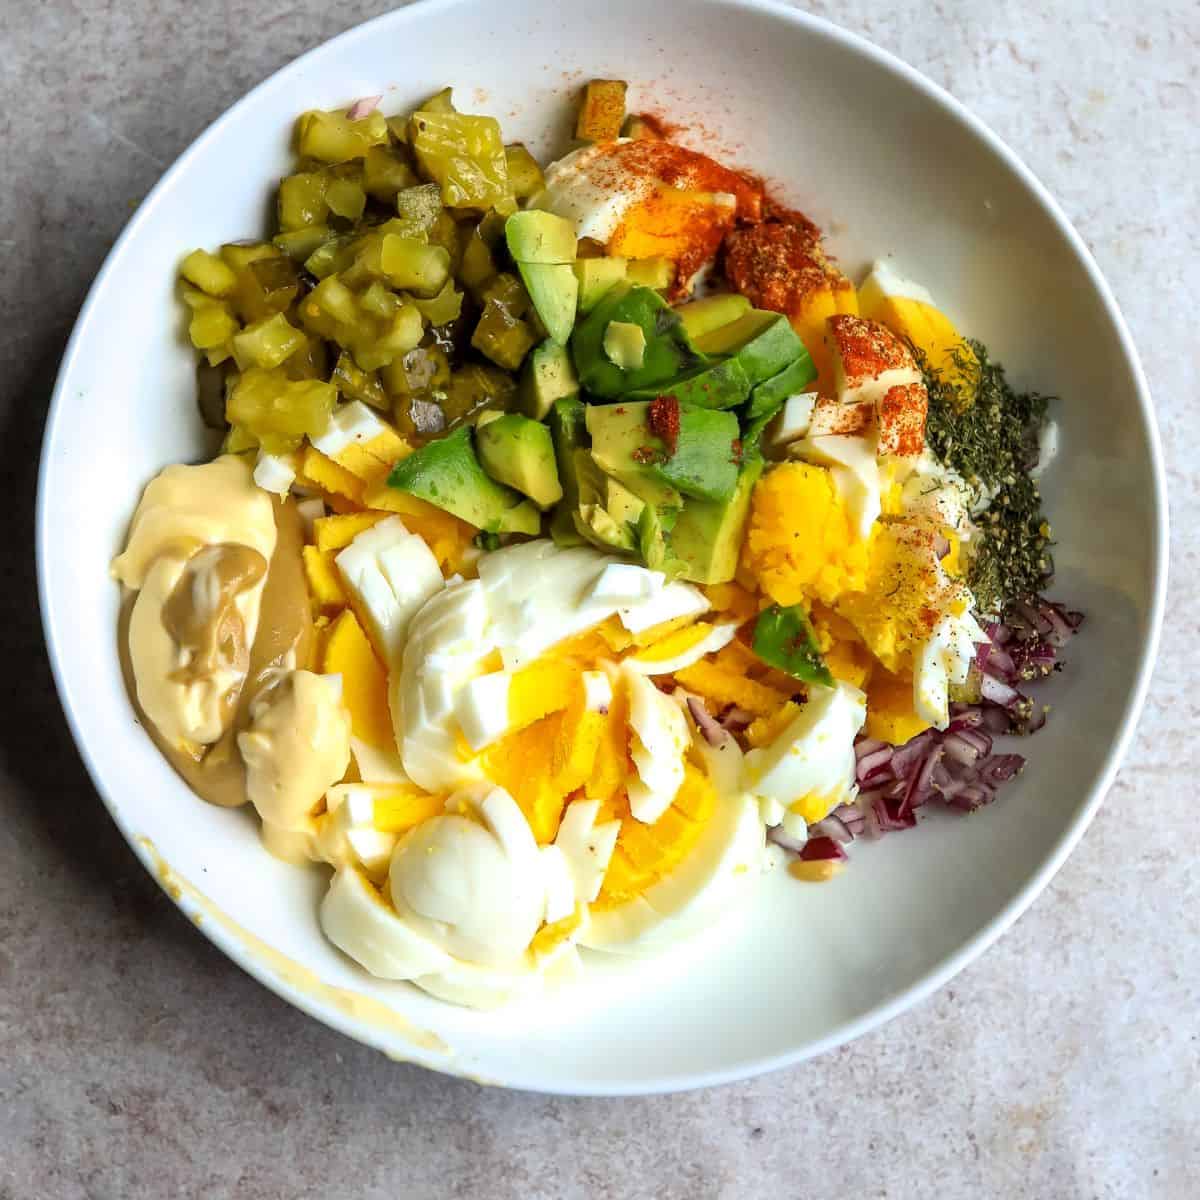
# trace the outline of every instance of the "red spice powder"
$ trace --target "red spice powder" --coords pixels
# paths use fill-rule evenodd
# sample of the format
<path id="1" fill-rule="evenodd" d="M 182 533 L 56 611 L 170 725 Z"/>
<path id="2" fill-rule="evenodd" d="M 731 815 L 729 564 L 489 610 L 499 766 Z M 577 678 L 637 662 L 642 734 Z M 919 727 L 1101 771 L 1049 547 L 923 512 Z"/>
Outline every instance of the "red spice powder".
<path id="1" fill-rule="evenodd" d="M 652 433 L 664 441 L 668 458 L 676 453 L 680 429 L 680 412 L 678 400 L 673 396 L 659 396 L 650 402 L 648 413 L 648 424 Z"/>

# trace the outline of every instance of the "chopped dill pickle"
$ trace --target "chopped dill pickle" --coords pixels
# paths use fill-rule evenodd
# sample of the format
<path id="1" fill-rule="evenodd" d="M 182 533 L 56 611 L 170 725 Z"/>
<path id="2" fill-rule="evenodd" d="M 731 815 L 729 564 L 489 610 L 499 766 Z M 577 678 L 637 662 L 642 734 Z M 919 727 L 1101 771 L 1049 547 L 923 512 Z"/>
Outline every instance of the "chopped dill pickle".
<path id="1" fill-rule="evenodd" d="M 366 201 L 366 194 L 361 184 L 353 179 L 334 179 L 328 183 L 325 193 L 325 199 L 330 211 L 341 218 L 353 221 L 359 220 L 364 212 Z"/>
<path id="2" fill-rule="evenodd" d="M 325 341 L 318 337 L 306 336 L 300 348 L 290 355 L 285 361 L 282 369 L 289 380 L 325 380 L 329 374 L 328 354 Z"/>
<path id="3" fill-rule="evenodd" d="M 510 374 L 491 366 L 471 364 L 453 372 L 443 388 L 444 396 L 441 403 L 449 423 L 458 424 L 485 409 L 506 411 L 512 407 L 515 398 L 516 382 Z"/>
<path id="4" fill-rule="evenodd" d="M 406 298 L 421 314 L 431 326 L 447 326 L 460 318 L 462 310 L 463 294 L 454 285 L 452 279 L 448 279 L 436 296 L 426 299 L 406 293 Z"/>
<path id="5" fill-rule="evenodd" d="M 337 163 L 364 157 L 372 145 L 387 144 L 389 136 L 387 122 L 381 113 L 375 111 L 356 121 L 350 120 L 344 111 L 314 111 L 305 112 L 298 118 L 296 126 L 298 152 L 301 156 L 327 163 Z"/>
<path id="6" fill-rule="evenodd" d="M 457 112 L 452 99 L 452 88 L 447 87 L 440 90 L 418 106 L 418 110 L 441 113 L 453 113 Z"/>
<path id="7" fill-rule="evenodd" d="M 411 119 L 410 138 L 419 168 L 428 177 L 440 185 L 442 202 L 449 207 L 486 210 L 511 197 L 507 174 L 507 164 L 498 122 L 489 117 L 423 110 L 414 113 Z"/>
<path id="8" fill-rule="evenodd" d="M 348 353 L 343 352 L 339 357 L 333 371 L 330 382 L 336 385 L 340 394 L 349 399 L 357 399 L 379 409 L 386 410 L 390 407 L 388 398 L 376 373 L 362 370 Z"/>
<path id="9" fill-rule="evenodd" d="M 258 448 L 258 439 L 247 430 L 237 425 L 233 425 L 229 429 L 222 442 L 221 453 L 237 454 Z"/>
<path id="10" fill-rule="evenodd" d="M 393 396 L 423 396 L 437 389 L 444 388 L 451 376 L 448 358 L 443 350 L 436 346 L 418 346 L 394 360 L 380 371 L 380 375 L 386 391 Z"/>
<path id="11" fill-rule="evenodd" d="M 410 238 L 404 238 L 389 234 L 383 238 L 380 253 L 380 265 L 389 282 L 395 287 L 405 289 L 425 298 L 431 298 L 439 292 L 450 276 L 450 255 L 444 247 L 426 244 Z"/>
<path id="12" fill-rule="evenodd" d="M 322 279 L 349 266 L 354 257 L 353 235 L 339 235 L 323 242 L 304 262 L 305 269 L 318 279 Z"/>
<path id="13" fill-rule="evenodd" d="M 213 368 L 232 358 L 232 340 L 230 339 L 217 346 L 211 347 L 204 351 L 206 363 Z"/>
<path id="14" fill-rule="evenodd" d="M 504 304 L 495 299 L 488 299 L 471 340 L 471 345 L 498 365 L 510 371 L 517 370 L 538 339 L 529 324 L 512 314 Z"/>
<path id="15" fill-rule="evenodd" d="M 323 225 L 316 225 L 305 228 L 277 234 L 272 240 L 276 248 L 293 261 L 303 262 L 321 246 L 335 236 L 330 229 Z"/>
<path id="16" fill-rule="evenodd" d="M 189 324 L 189 337 L 194 347 L 201 350 L 206 350 L 222 345 L 236 334 L 239 328 L 237 320 L 225 305 L 215 301 L 195 308 Z"/>
<path id="17" fill-rule="evenodd" d="M 230 295 L 236 287 L 237 279 L 229 265 L 216 256 L 202 249 L 197 249 L 186 257 L 180 267 L 180 275 L 211 297 L 224 297 Z"/>
<path id="18" fill-rule="evenodd" d="M 463 283 L 474 292 L 483 287 L 497 272 L 497 267 L 491 248 L 481 235 L 478 226 L 466 239 L 458 274 Z"/>
<path id="19" fill-rule="evenodd" d="M 326 428 L 336 400 L 336 389 L 333 384 L 312 380 L 296 381 L 288 379 L 282 371 L 252 368 L 241 375 L 227 398 L 226 417 L 231 425 L 243 427 L 261 441 L 272 435 L 290 438 L 320 435 Z"/>
<path id="20" fill-rule="evenodd" d="M 326 198 L 327 180 L 319 173 L 302 173 L 286 176 L 279 184 L 277 202 L 278 218 L 281 229 L 286 232 L 324 224 L 330 209 Z"/>
<path id="21" fill-rule="evenodd" d="M 299 294 L 300 286 L 299 272 L 291 259 L 283 257 L 260 259 L 250 264 L 247 277 L 244 282 L 245 293 L 242 298 L 256 310 L 271 313 L 284 312 L 294 301 Z"/>
<path id="22" fill-rule="evenodd" d="M 302 332 L 290 324 L 282 313 L 277 314 L 248 326 L 241 332 L 233 336 L 234 356 L 238 366 L 243 371 L 253 367 L 273 368 L 279 366 L 302 346 L 306 339 Z"/>
<path id="23" fill-rule="evenodd" d="M 481 291 L 482 302 L 494 301 L 499 304 L 514 318 L 526 317 L 531 308 L 531 302 L 525 286 L 517 276 L 509 272 L 500 272 Z"/>
<path id="24" fill-rule="evenodd" d="M 331 275 L 320 282 L 310 294 L 303 307 L 307 312 L 314 305 L 334 319 L 349 324 L 354 322 L 357 312 L 354 294 L 341 281 L 336 275 Z"/>
<path id="25" fill-rule="evenodd" d="M 362 308 L 374 316 L 386 320 L 390 320 L 401 305 L 400 299 L 381 282 L 375 281 L 368 286 L 359 296 L 359 303 Z"/>
<path id="26" fill-rule="evenodd" d="M 574 134 L 581 140 L 596 142 L 613 140 L 619 136 L 625 116 L 625 103 L 627 84 L 620 80 L 595 79 L 586 84 Z"/>
<path id="27" fill-rule="evenodd" d="M 272 260 L 292 266 L 291 262 L 282 256 L 277 248 L 267 242 L 246 245 L 228 244 L 220 248 L 221 258 L 232 268 L 237 280 L 232 299 L 234 311 L 245 323 L 263 319 L 278 310 L 269 304 L 269 293 L 265 291 L 259 275 L 251 269 L 257 264 Z"/>
<path id="28" fill-rule="evenodd" d="M 351 347 L 355 360 L 364 370 L 373 371 L 389 364 L 397 357 L 417 346 L 424 332 L 424 326 L 420 312 L 410 305 L 404 305 L 396 313 L 382 334 L 373 340 L 356 341 Z"/>
<path id="29" fill-rule="evenodd" d="M 515 143 L 505 147 L 505 153 L 509 184 L 513 195 L 519 199 L 526 199 L 541 191 L 544 186 L 544 178 L 542 170 L 537 162 L 523 144 Z"/>
<path id="30" fill-rule="evenodd" d="M 393 148 L 381 145 L 370 147 L 364 159 L 364 186 L 367 193 L 378 200 L 392 201 L 401 190 L 415 186 L 419 181 L 411 165 Z"/>
<path id="31" fill-rule="evenodd" d="M 402 189 L 396 193 L 396 205 L 397 213 L 400 218 L 414 223 L 420 228 L 427 231 L 431 228 L 442 210 L 441 193 L 437 184 L 422 184 Z"/>

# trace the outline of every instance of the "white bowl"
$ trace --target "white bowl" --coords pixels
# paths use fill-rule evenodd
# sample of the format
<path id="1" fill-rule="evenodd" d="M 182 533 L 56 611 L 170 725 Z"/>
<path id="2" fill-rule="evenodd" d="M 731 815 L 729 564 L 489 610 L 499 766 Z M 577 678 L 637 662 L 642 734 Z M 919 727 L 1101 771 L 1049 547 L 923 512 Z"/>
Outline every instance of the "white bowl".
<path id="1" fill-rule="evenodd" d="M 641 1093 L 707 1085 L 790 1064 L 856 1037 L 939 987 L 998 936 L 1047 884 L 1095 812 L 1129 738 L 1146 689 L 1162 610 L 1167 535 L 1162 467 L 1147 387 L 1121 315 L 1080 238 L 1028 170 L 971 115 L 912 70 L 855 37 L 793 10 L 761 3 L 617 0 L 601 5 L 557 0 L 434 0 L 378 18 L 309 53 L 262 84 L 213 125 L 162 178 L 113 249 L 85 304 L 62 364 L 46 432 L 41 471 L 37 538 L 45 631 L 64 707 L 95 784 L 131 845 L 217 945 L 265 984 L 315 1017 L 396 1057 L 514 1087 L 569 1093 Z M 314 920 L 322 873 L 288 867 L 265 855 L 247 813 L 211 808 L 190 795 L 136 723 L 122 685 L 114 640 L 119 596 L 107 573 L 143 484 L 163 465 L 208 452 L 195 409 L 193 364 L 172 286 L 181 252 L 261 232 L 274 179 L 285 171 L 293 116 L 381 92 L 393 112 L 452 82 L 463 106 L 499 116 L 506 134 L 546 153 L 569 128 L 569 90 L 592 75 L 632 80 L 631 106 L 664 109 L 702 145 L 766 176 L 832 233 L 831 244 L 850 274 L 889 254 L 1006 364 L 1017 383 L 1061 395 L 1062 455 L 1044 488 L 1058 543 L 1055 594 L 1088 614 L 1065 671 L 1042 690 L 1056 705 L 1053 720 L 1026 748 L 1030 766 L 996 805 L 969 818 L 935 817 L 910 833 L 855 847 L 850 870 L 823 887 L 801 886 L 780 873 L 766 880 L 745 919 L 719 943 L 644 964 L 594 959 L 586 988 L 519 1013 L 481 1014 L 448 1007 L 406 986 L 372 980 L 325 942 Z"/>

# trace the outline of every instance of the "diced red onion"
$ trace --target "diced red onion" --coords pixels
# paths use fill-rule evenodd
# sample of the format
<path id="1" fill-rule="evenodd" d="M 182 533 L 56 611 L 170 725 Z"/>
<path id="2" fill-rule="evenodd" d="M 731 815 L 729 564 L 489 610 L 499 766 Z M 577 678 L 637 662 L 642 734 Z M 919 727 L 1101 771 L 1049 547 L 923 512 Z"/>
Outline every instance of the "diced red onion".
<path id="1" fill-rule="evenodd" d="M 983 698 L 992 703 L 1007 707 L 1020 700 L 1020 693 L 1014 688 L 989 674 L 983 674 L 980 681 L 980 690 Z"/>
<path id="2" fill-rule="evenodd" d="M 686 701 L 689 712 L 699 731 L 709 745 L 714 747 L 722 745 L 730 735 L 712 716 L 708 711 L 703 701 L 698 697 L 689 695 Z"/>
<path id="3" fill-rule="evenodd" d="M 809 838 L 831 838 L 835 841 L 844 844 L 853 841 L 854 835 L 851 830 L 841 818 L 832 813 L 821 820 L 809 826 Z"/>
<path id="4" fill-rule="evenodd" d="M 809 839 L 799 853 L 799 857 L 803 861 L 845 860 L 847 856 L 840 843 L 832 837 L 826 836 L 817 836 Z"/>
<path id="5" fill-rule="evenodd" d="M 767 830 L 767 840 L 790 853 L 800 854 L 807 843 L 807 838 L 798 839 L 786 833 L 781 824 Z"/>
<path id="6" fill-rule="evenodd" d="M 348 109 L 346 115 L 348 119 L 353 121 L 362 119 L 374 112 L 383 98 L 382 94 L 359 99 Z"/>
<path id="7" fill-rule="evenodd" d="M 721 725 L 726 729 L 732 732 L 739 732 L 749 726 L 755 720 L 755 715 L 751 712 L 732 704 L 723 714 L 720 720 Z"/>

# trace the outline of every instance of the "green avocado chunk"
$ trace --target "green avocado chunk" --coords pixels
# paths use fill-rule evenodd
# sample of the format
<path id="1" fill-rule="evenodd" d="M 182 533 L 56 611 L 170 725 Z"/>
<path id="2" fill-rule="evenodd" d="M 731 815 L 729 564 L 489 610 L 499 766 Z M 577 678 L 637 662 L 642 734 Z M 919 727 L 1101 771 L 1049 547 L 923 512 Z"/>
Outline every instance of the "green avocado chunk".
<path id="1" fill-rule="evenodd" d="M 547 339 L 532 351 L 525 364 L 518 391 L 518 402 L 526 415 L 535 420 L 544 420 L 557 400 L 575 396 L 580 388 L 566 346 L 551 339 Z"/>
<path id="2" fill-rule="evenodd" d="M 536 507 L 513 490 L 494 481 L 481 466 L 472 443 L 472 429 L 468 426 L 463 426 L 446 437 L 430 442 L 397 464 L 388 478 L 388 485 L 416 496 L 454 515 L 486 532 L 537 534 L 540 529 L 540 515 Z"/>
<path id="3" fill-rule="evenodd" d="M 705 361 L 689 347 L 677 316 L 656 291 L 646 287 L 618 285 L 610 289 L 575 329 L 571 339 L 572 356 L 583 388 L 596 397 L 613 398 L 635 389 L 652 387 L 673 379 Z M 604 341 L 609 325 L 614 322 L 641 326 L 646 342 L 640 366 L 626 371 L 610 360 L 604 349 Z"/>
<path id="4" fill-rule="evenodd" d="M 517 260 L 517 267 L 538 317 L 551 339 L 565 345 L 570 337 L 575 320 L 578 295 L 578 281 L 570 264 L 527 263 Z"/>
<path id="5" fill-rule="evenodd" d="M 547 421 L 554 447 L 559 480 L 563 490 L 563 497 L 554 508 L 549 525 L 550 533 L 555 543 L 561 546 L 575 546 L 583 544 L 584 540 L 577 531 L 574 520 L 580 501 L 580 483 L 576 454 L 580 452 L 587 456 L 588 437 L 585 418 L 586 405 L 575 396 L 556 400 L 549 411 Z"/>
<path id="6" fill-rule="evenodd" d="M 496 481 L 511 487 L 532 499 L 542 510 L 546 510 L 563 497 L 563 490 L 559 480 L 550 430 L 540 422 L 516 413 L 499 414 L 489 413 L 481 416 L 476 426 L 475 440 L 480 464 Z"/>
<path id="7" fill-rule="evenodd" d="M 711 332 L 735 321 L 750 309 L 750 301 L 738 293 L 724 293 L 696 300 L 681 306 L 677 310 L 685 331 L 693 342 Z"/>
<path id="8" fill-rule="evenodd" d="M 799 605 L 784 607 L 774 605 L 760 612 L 754 629 L 753 650 L 764 661 L 805 682 L 818 683 L 828 687 L 833 686 L 834 681 L 820 653 L 812 627 L 805 609 Z"/>
<path id="9" fill-rule="evenodd" d="M 736 359 L 729 359 L 694 369 L 673 380 L 655 387 L 637 389 L 625 395 L 630 400 L 652 399 L 662 396 L 674 397 L 679 403 L 701 408 L 728 409 L 741 405 L 750 393 L 750 384 L 742 367 Z"/>
<path id="10" fill-rule="evenodd" d="M 547 264 L 570 264 L 576 260 L 577 242 L 573 222 L 550 213 L 537 210 L 525 210 L 513 213 L 506 220 L 504 229 L 507 246 L 514 261 L 518 263 Z"/>
<path id="11" fill-rule="evenodd" d="M 779 411 L 790 396 L 804 392 L 816 377 L 816 369 L 806 348 L 797 358 L 781 371 L 753 388 L 744 415 L 747 420 L 752 420 L 769 411 L 772 415 Z"/>
<path id="12" fill-rule="evenodd" d="M 576 260 L 572 267 L 579 282 L 578 306 L 580 313 L 587 314 L 615 286 L 626 279 L 627 260 L 619 257 L 596 257 Z"/>
<path id="13" fill-rule="evenodd" d="M 707 355 L 730 355 L 740 363 L 752 385 L 758 385 L 776 375 L 807 351 L 785 316 L 777 313 L 751 309 L 735 321 L 717 328 L 695 340 L 696 349 Z"/>
<path id="14" fill-rule="evenodd" d="M 623 402 L 611 406 L 588 406 L 586 418 L 592 441 L 592 453 L 597 464 L 659 510 L 679 507 L 678 493 L 710 500 L 723 500 L 733 493 L 738 474 L 736 442 L 739 434 L 737 418 L 733 413 L 675 405 L 679 425 L 673 448 L 650 428 L 651 401 Z"/>
<path id="15" fill-rule="evenodd" d="M 753 489 L 765 466 L 760 458 L 746 462 L 741 468 L 733 494 L 726 501 L 711 501 L 688 498 L 671 533 L 671 549 L 681 564 L 680 573 L 685 579 L 704 584 L 726 583 L 735 578 Z"/>

